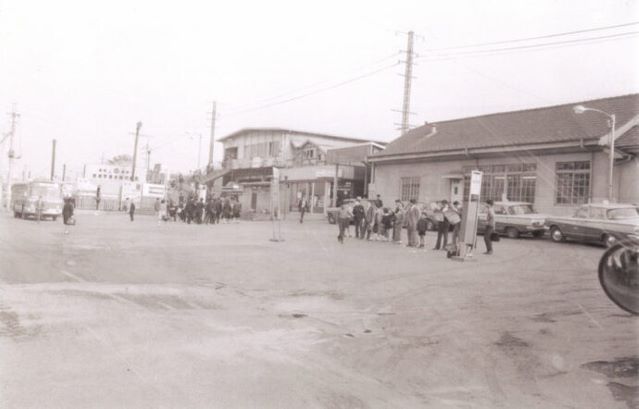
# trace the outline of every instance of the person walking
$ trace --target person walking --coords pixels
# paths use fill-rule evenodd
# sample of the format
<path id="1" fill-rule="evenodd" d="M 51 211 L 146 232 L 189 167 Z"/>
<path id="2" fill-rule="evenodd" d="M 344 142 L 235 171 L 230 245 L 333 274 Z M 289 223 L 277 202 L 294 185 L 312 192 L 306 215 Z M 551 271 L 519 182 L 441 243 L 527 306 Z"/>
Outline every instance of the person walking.
<path id="1" fill-rule="evenodd" d="M 68 226 L 69 224 L 70 226 L 73 215 L 74 209 L 72 202 L 69 198 L 65 198 L 64 200 L 64 204 L 62 212 L 63 218 L 64 230 L 64 234 L 69 234 Z"/>
<path id="2" fill-rule="evenodd" d="M 134 216 L 136 208 L 135 204 L 132 200 L 129 206 L 129 210 L 130 220 L 132 223 L 134 220 Z"/>
<path id="3" fill-rule="evenodd" d="M 363 238 L 365 229 L 364 228 L 365 211 L 363 205 L 362 206 L 359 196 L 356 200 L 356 204 L 354 205 L 352 210 L 354 226 L 355 226 L 355 238 Z"/>
<path id="4" fill-rule="evenodd" d="M 405 212 L 402 204 L 400 200 L 395 200 L 396 206 L 394 213 L 393 236 L 393 242 L 396 244 L 401 244 L 401 235 L 405 222 Z"/>
<path id="5" fill-rule="evenodd" d="M 303 223 L 304 216 L 308 205 L 307 206 L 307 201 L 305 197 L 306 196 L 302 196 L 299 201 L 298 204 L 298 210 L 300 213 L 300 218 L 299 222 L 302 223 Z"/>
<path id="6" fill-rule="evenodd" d="M 98 186 L 96 190 L 96 211 L 99 210 L 99 207 L 101 199 L 101 186 Z"/>
<path id="7" fill-rule="evenodd" d="M 406 222 L 407 228 L 408 242 L 407 247 L 417 247 L 418 243 L 417 234 L 417 224 L 419 220 L 420 216 L 420 211 L 416 203 L 416 199 L 411 199 L 410 202 L 409 208 L 406 215 Z"/>
<path id="8" fill-rule="evenodd" d="M 492 235 L 495 231 L 495 219 L 494 204 L 493 200 L 488 199 L 486 202 L 487 206 L 486 227 L 484 231 L 484 240 L 487 251 L 482 254 L 489 255 L 493 254 L 492 239 Z"/>
<path id="9" fill-rule="evenodd" d="M 342 204 L 338 213 L 338 225 L 339 231 L 338 240 L 342 245 L 344 238 L 344 234 L 351 220 L 352 214 L 348 207 Z"/>

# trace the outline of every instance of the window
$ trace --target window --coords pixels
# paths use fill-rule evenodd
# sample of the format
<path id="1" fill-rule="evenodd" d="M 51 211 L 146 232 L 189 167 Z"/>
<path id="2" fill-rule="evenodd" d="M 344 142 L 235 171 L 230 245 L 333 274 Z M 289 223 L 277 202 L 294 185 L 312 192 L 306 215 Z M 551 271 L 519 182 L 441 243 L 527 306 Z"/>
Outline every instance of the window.
<path id="1" fill-rule="evenodd" d="M 500 215 L 505 215 L 507 214 L 506 210 L 503 206 L 495 205 L 494 208 L 494 213 Z"/>
<path id="2" fill-rule="evenodd" d="M 590 161 L 581 161 L 579 162 L 560 162 L 556 163 L 556 178 L 555 203 L 559 205 L 579 205 L 587 202 L 590 194 Z"/>
<path id="3" fill-rule="evenodd" d="M 483 172 L 481 194 L 481 201 L 485 201 L 491 199 L 495 201 L 502 201 L 504 194 L 509 201 L 522 201 L 532 203 L 535 201 L 536 178 L 536 163 L 518 163 L 520 164 L 498 165 L 488 165 L 462 168 L 465 175 L 465 191 L 468 192 L 470 187 L 470 172 L 475 169 Z"/>
<path id="4" fill-rule="evenodd" d="M 281 144 L 280 141 L 271 141 L 273 142 L 269 142 L 269 156 L 271 157 L 275 157 L 279 156 L 281 148 Z"/>
<path id="5" fill-rule="evenodd" d="M 606 219 L 606 212 L 604 208 L 596 207 L 591 207 L 590 210 L 590 218 L 597 219 Z"/>
<path id="6" fill-rule="evenodd" d="M 407 201 L 413 199 L 417 200 L 419 196 L 420 181 L 420 177 L 401 177 L 401 184 L 400 199 L 403 201 Z"/>

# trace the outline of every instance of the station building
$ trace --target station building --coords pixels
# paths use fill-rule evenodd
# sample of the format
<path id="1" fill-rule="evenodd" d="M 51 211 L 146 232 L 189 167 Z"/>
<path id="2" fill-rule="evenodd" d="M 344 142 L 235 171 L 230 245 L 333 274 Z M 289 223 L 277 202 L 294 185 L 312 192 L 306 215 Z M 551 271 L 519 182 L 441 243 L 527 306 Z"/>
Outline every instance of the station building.
<path id="1" fill-rule="evenodd" d="M 572 109 L 577 105 L 583 105 L 615 116 L 614 201 L 639 204 L 639 94 L 621 96 L 511 112 L 505 112 L 425 124 L 408 132 L 391 142 L 384 150 L 368 156 L 373 169 L 369 192 L 381 195 L 386 201 L 415 199 L 424 203 L 445 199 L 450 201 L 463 200 L 469 189 L 469 174 L 475 169 L 483 172 L 481 199 L 524 201 L 533 203 L 539 212 L 558 215 L 571 214 L 578 205 L 589 202 L 600 202 L 607 199 L 611 132 L 611 124 L 607 115 L 590 111 L 578 114 Z"/>
<path id="2" fill-rule="evenodd" d="M 268 213 L 271 205 L 270 184 L 272 180 L 274 167 L 280 168 L 281 198 L 281 207 L 295 211 L 299 199 L 304 196 L 308 199 L 312 212 L 321 213 L 332 203 L 333 195 L 337 194 L 336 199 L 365 195 L 370 177 L 370 173 L 365 163 L 366 157 L 382 150 L 384 143 L 355 138 L 278 128 L 245 128 L 217 140 L 224 145 L 223 169 L 202 178 L 208 185 L 213 185 L 214 179 L 221 178 L 223 187 L 233 183 L 241 186 L 241 192 L 238 196 L 244 210 L 260 213 Z"/>

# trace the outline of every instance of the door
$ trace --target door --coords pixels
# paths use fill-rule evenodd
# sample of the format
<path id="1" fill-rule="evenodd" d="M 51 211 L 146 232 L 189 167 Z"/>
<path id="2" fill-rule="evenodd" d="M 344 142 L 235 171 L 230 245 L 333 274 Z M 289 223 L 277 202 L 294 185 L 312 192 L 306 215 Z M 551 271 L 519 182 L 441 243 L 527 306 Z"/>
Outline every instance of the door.
<path id="1" fill-rule="evenodd" d="M 458 202 L 463 203 L 463 180 L 459 179 L 452 179 L 451 182 L 450 198 L 450 202 L 451 204 L 455 202 L 456 201 L 460 201 Z"/>
<path id="2" fill-rule="evenodd" d="M 257 192 L 252 192 L 251 195 L 251 210 L 255 211 L 257 207 Z"/>

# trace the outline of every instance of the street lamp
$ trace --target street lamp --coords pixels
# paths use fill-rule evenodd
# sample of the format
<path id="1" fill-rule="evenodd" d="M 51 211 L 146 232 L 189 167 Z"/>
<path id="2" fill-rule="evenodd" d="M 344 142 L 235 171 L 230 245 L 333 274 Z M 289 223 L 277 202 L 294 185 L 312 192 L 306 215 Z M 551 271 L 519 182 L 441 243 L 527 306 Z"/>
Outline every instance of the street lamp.
<path id="1" fill-rule="evenodd" d="M 612 202 L 613 200 L 613 172 L 614 164 L 615 142 L 615 129 L 616 119 L 615 114 L 610 114 L 604 111 L 598 109 L 592 108 L 587 107 L 582 105 L 577 105 L 573 107 L 573 111 L 577 114 L 582 114 L 588 111 L 592 111 L 600 113 L 608 117 L 610 121 L 609 123 L 611 130 L 610 150 L 609 159 L 608 195 L 608 200 Z"/>

